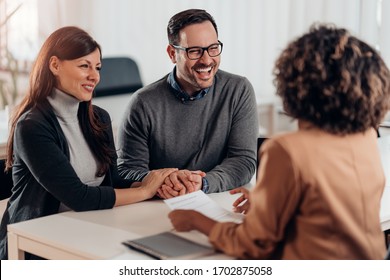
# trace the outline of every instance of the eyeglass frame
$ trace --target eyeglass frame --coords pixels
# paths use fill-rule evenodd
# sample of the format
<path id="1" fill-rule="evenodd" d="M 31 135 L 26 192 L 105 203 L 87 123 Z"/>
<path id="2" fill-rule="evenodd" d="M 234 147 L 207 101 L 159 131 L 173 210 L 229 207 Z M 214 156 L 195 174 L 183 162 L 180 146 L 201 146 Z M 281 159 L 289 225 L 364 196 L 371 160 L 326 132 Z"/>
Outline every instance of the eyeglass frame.
<path id="1" fill-rule="evenodd" d="M 203 57 L 205 51 L 207 51 L 208 55 L 211 57 L 215 57 L 219 56 L 222 52 L 223 48 L 223 44 L 222 42 L 218 40 L 218 43 L 216 43 L 212 44 L 207 47 L 196 47 L 198 46 L 191 47 L 187 47 L 187 48 L 180 46 L 171 44 L 171 45 L 173 48 L 185 51 L 188 59 L 193 60 L 197 60 Z M 192 49 L 201 49 L 202 51 L 201 55 L 197 58 L 190 58 L 188 52 L 188 51 Z M 216 45 L 219 45 L 221 49 L 218 55 L 212 56 L 209 53 L 209 48 Z"/>

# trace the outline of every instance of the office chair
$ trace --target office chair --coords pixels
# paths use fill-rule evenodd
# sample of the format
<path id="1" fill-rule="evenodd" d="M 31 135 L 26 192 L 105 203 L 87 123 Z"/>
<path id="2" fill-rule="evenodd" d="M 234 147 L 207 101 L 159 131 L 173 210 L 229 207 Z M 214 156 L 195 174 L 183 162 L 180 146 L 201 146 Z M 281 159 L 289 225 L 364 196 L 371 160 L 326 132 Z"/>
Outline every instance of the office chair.
<path id="1" fill-rule="evenodd" d="M 385 260 L 390 260 L 390 246 L 389 244 L 388 248 L 385 258 Z"/>
<path id="2" fill-rule="evenodd" d="M 100 80 L 99 84 L 95 87 L 95 97 L 107 96 L 111 96 L 113 95 L 131 93 L 142 87 L 143 85 L 140 75 L 139 69 L 135 61 L 128 57 L 112 57 L 108 58 L 102 58 L 102 67 L 100 73 Z"/>
<path id="3" fill-rule="evenodd" d="M 12 176 L 12 172 L 11 171 L 7 172 L 4 171 L 5 167 L 5 159 L 1 159 L 0 162 L 0 200 L 2 200 L 10 197 L 11 195 L 11 190 L 13 186 Z"/>

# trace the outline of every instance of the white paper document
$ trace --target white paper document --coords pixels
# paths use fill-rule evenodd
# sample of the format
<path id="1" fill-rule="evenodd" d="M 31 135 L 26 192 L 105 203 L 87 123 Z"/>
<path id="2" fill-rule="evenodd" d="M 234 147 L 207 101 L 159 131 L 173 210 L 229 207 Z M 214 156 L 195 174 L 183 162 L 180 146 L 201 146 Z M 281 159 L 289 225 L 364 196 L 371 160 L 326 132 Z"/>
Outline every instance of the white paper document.
<path id="1" fill-rule="evenodd" d="M 174 210 L 178 209 L 189 210 L 195 210 L 203 214 L 208 217 L 221 222 L 234 222 L 238 223 L 242 222 L 244 215 L 242 214 L 231 212 L 224 208 L 219 205 L 202 191 L 201 190 L 181 196 L 179 196 L 164 200 L 170 209 Z"/>

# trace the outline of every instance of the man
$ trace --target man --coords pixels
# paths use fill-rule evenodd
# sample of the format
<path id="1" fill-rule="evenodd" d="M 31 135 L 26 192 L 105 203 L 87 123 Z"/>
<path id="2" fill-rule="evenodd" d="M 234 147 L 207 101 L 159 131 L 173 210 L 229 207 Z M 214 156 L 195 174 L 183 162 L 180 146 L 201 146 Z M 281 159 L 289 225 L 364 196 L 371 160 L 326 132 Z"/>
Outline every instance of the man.
<path id="1" fill-rule="evenodd" d="M 169 43 L 167 51 L 172 62 L 176 65 L 171 73 L 150 85 L 141 89 L 134 94 L 126 112 L 124 120 L 119 130 L 118 168 L 122 177 L 140 180 L 151 170 L 169 167 L 175 167 L 180 169 L 166 178 L 165 183 L 159 190 L 159 196 L 163 198 L 172 197 L 201 189 L 206 193 L 223 191 L 241 186 L 249 182 L 256 170 L 256 141 L 258 130 L 257 109 L 254 91 L 249 81 L 245 78 L 219 70 L 220 60 L 223 44 L 219 41 L 216 23 L 210 14 L 203 10 L 193 9 L 178 13 L 171 18 L 167 28 Z"/>

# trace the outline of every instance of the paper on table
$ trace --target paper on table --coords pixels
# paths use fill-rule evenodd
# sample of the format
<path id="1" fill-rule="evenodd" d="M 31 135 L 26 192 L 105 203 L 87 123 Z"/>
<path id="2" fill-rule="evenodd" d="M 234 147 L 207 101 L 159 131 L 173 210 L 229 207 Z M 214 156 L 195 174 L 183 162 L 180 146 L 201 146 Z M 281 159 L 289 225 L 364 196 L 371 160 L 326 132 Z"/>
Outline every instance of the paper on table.
<path id="1" fill-rule="evenodd" d="M 244 215 L 242 214 L 232 212 L 227 210 L 219 205 L 213 200 L 209 197 L 203 192 L 201 190 L 181 196 L 179 196 L 164 200 L 170 209 L 174 210 L 178 209 L 191 210 L 195 210 L 211 218 L 220 222 L 234 222 L 238 223 L 242 222 Z"/>

